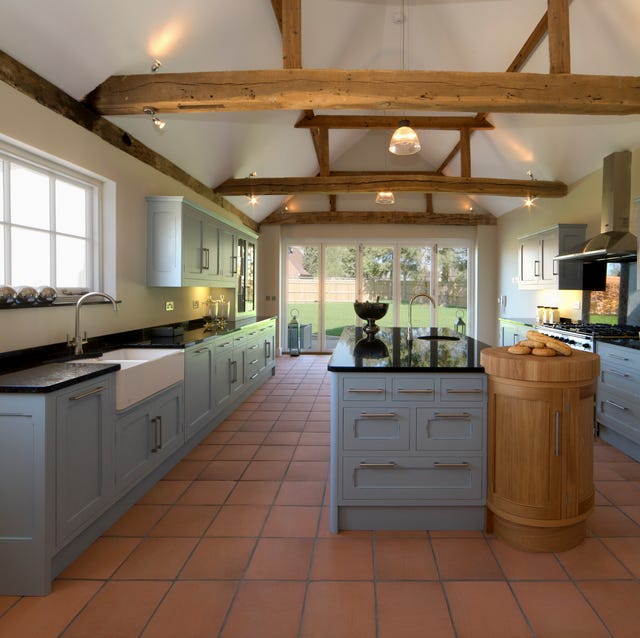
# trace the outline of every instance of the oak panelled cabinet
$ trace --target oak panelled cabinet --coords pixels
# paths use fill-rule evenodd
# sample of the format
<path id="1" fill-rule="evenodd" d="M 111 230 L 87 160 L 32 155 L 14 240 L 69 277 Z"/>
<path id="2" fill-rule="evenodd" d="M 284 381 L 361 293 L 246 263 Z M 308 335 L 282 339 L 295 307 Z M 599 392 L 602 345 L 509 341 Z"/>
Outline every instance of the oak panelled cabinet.
<path id="1" fill-rule="evenodd" d="M 561 551 L 575 546 L 584 539 L 587 518 L 594 507 L 593 461 L 594 400 L 599 357 L 590 353 L 575 352 L 569 357 L 536 358 L 530 355 L 520 356 L 508 354 L 506 348 L 492 348 L 482 352 L 482 361 L 488 376 L 488 451 L 487 530 L 514 546 L 529 551 Z"/>

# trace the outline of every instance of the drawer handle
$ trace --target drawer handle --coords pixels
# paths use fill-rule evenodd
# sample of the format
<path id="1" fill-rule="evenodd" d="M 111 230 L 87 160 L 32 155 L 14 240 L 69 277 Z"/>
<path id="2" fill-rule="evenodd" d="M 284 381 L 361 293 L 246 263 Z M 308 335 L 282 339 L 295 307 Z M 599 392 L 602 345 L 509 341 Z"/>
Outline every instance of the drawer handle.
<path id="1" fill-rule="evenodd" d="M 438 418 L 467 418 L 471 417 L 471 414 L 467 412 L 455 413 L 442 413 L 436 412 L 435 411 L 434 416 Z"/>
<path id="2" fill-rule="evenodd" d="M 624 361 L 629 361 L 629 358 L 623 356 L 612 354 L 611 353 L 607 355 L 611 358 L 612 358 Z"/>
<path id="3" fill-rule="evenodd" d="M 253 374 L 250 378 L 250 380 L 252 380 L 259 376 L 259 373 L 257 372 Z"/>
<path id="4" fill-rule="evenodd" d="M 433 394 L 435 390 L 431 389 L 411 389 L 399 388 L 398 392 L 400 393 L 413 394 Z"/>
<path id="5" fill-rule="evenodd" d="M 452 462 L 437 462 L 437 461 L 432 464 L 436 468 L 468 468 L 470 464 L 467 462 L 460 462 L 456 463 Z"/>
<path id="6" fill-rule="evenodd" d="M 447 393 L 454 394 L 479 394 L 483 393 L 483 389 L 458 390 L 454 389 L 447 389 Z"/>
<path id="7" fill-rule="evenodd" d="M 258 348 L 259 347 L 258 344 L 254 344 L 253 346 L 249 346 L 248 349 L 249 350 L 254 350 Z"/>
<path id="8" fill-rule="evenodd" d="M 378 418 L 382 419 L 393 418 L 397 417 L 397 413 L 391 412 L 387 413 L 360 413 L 360 418 Z"/>
<path id="9" fill-rule="evenodd" d="M 232 343 L 230 342 L 226 342 L 221 344 L 218 344 L 217 348 L 223 348 L 228 346 Z"/>
<path id="10" fill-rule="evenodd" d="M 348 392 L 359 393 L 384 393 L 386 389 L 375 388 L 377 389 L 369 389 L 365 388 L 361 389 L 355 388 L 350 388 L 349 387 Z"/>
<path id="11" fill-rule="evenodd" d="M 628 411 L 630 409 L 629 408 L 619 404 L 615 402 L 608 399 L 604 401 L 606 402 L 605 403 L 609 404 L 619 409 L 624 411 Z"/>
<path id="12" fill-rule="evenodd" d="M 252 360 L 249 364 L 250 365 L 254 365 L 258 363 L 258 359 L 256 359 Z"/>
<path id="13" fill-rule="evenodd" d="M 358 466 L 362 469 L 394 469 L 397 465 L 394 461 L 385 462 L 377 462 L 379 463 L 361 461 Z"/>
<path id="14" fill-rule="evenodd" d="M 158 434 L 157 421 L 157 417 L 155 417 L 150 420 L 153 430 L 153 446 L 150 451 L 152 453 L 156 453 L 158 450 Z"/>
<path id="15" fill-rule="evenodd" d="M 194 351 L 194 354 L 199 354 L 207 351 L 208 349 L 207 347 L 203 347 Z"/>
<path id="16" fill-rule="evenodd" d="M 625 378 L 627 378 L 631 375 L 624 373 L 623 373 L 613 370 L 609 370 L 605 371 L 612 375 L 619 376 Z"/>
<path id="17" fill-rule="evenodd" d="M 106 388 L 103 386 L 99 386 L 97 387 L 75 396 L 69 397 L 69 401 L 77 401 L 85 398 L 92 395 L 102 392 Z"/>

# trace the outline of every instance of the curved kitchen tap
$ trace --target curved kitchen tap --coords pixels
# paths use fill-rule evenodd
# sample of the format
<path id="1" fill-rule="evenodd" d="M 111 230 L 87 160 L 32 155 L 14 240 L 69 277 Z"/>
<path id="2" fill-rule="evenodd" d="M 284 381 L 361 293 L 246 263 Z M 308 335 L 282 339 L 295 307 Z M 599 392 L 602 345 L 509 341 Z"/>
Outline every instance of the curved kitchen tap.
<path id="1" fill-rule="evenodd" d="M 75 336 L 73 340 L 68 340 L 68 345 L 73 345 L 75 355 L 79 355 L 83 354 L 83 343 L 86 343 L 86 339 L 83 340 L 80 327 L 80 307 L 88 300 L 94 297 L 101 297 L 111 302 L 115 312 L 117 309 L 117 301 L 109 294 L 97 291 L 93 292 L 89 292 L 83 295 L 77 300 L 75 310 Z"/>
<path id="2" fill-rule="evenodd" d="M 409 303 L 409 309 L 408 332 L 408 340 L 411 341 L 413 340 L 412 331 L 412 310 L 414 301 L 419 298 L 424 298 L 428 300 L 431 304 L 430 321 L 430 328 L 434 328 L 433 323 L 435 311 L 436 306 L 433 297 L 426 293 L 419 293 L 412 297 Z"/>

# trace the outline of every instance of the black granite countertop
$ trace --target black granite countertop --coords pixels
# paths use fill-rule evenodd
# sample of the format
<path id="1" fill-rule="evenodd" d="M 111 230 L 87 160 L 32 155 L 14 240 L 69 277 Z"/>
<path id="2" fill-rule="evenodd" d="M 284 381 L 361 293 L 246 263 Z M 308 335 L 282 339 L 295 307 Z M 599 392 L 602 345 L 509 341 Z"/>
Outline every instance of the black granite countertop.
<path id="1" fill-rule="evenodd" d="M 52 363 L 0 375 L 0 393 L 48 393 L 97 377 L 114 372 L 120 369 L 120 364 L 108 363 L 81 363 L 70 361 L 68 362 Z"/>
<path id="2" fill-rule="evenodd" d="M 480 364 L 480 352 L 489 345 L 466 336 L 462 336 L 457 340 L 433 339 L 418 339 L 422 336 L 430 336 L 453 337 L 457 336 L 453 330 L 445 328 L 432 329 L 426 328 L 413 328 L 413 341 L 409 341 L 406 327 L 381 328 L 373 338 L 368 337 L 360 327 L 350 326 L 344 329 L 329 361 L 328 370 L 334 372 L 378 372 L 383 369 L 390 372 L 480 372 L 485 371 Z"/>
<path id="3" fill-rule="evenodd" d="M 636 350 L 640 350 L 640 339 L 631 339 L 627 338 L 613 339 L 608 338 L 606 339 L 598 339 L 596 336 L 596 341 L 601 342 L 632 349 Z M 597 344 L 596 346 L 596 354 L 597 352 Z"/>

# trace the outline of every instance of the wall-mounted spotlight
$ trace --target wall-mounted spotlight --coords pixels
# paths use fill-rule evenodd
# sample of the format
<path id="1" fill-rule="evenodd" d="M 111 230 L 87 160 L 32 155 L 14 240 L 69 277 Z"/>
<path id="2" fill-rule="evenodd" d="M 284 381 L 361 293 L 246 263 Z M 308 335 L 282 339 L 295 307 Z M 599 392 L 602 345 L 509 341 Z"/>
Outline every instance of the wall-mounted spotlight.
<path id="1" fill-rule="evenodd" d="M 151 107 L 144 107 L 143 112 L 151 117 L 153 123 L 160 131 L 166 126 L 166 122 L 157 117 L 157 112 L 155 108 Z"/>
<path id="2" fill-rule="evenodd" d="M 162 65 L 161 61 L 159 59 L 155 59 L 151 67 L 151 72 L 157 72 L 160 68 Z"/>
<path id="3" fill-rule="evenodd" d="M 247 199 L 249 200 L 249 204 L 252 206 L 258 205 L 259 201 L 258 197 L 252 194 L 253 195 L 247 195 Z"/>
<path id="4" fill-rule="evenodd" d="M 532 207 L 537 198 L 535 195 L 530 194 L 525 198 L 524 202 L 524 206 L 528 208 Z M 533 182 L 535 179 L 532 170 L 527 170 L 527 174 Z"/>

